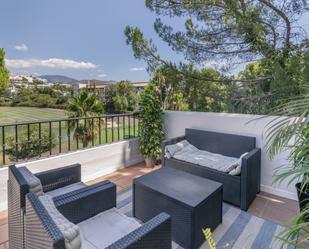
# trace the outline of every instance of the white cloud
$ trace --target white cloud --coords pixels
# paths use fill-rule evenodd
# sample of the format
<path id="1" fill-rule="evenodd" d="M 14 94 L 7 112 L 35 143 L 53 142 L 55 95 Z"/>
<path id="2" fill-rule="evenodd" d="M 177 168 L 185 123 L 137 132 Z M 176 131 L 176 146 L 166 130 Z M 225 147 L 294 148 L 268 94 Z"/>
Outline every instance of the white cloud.
<path id="1" fill-rule="evenodd" d="M 21 69 L 39 67 L 51 68 L 66 69 L 96 69 L 97 67 L 98 66 L 90 62 L 78 61 L 76 61 L 68 59 L 50 58 L 50 59 L 43 60 L 35 59 L 6 59 L 6 64 L 8 68 L 16 68 Z"/>
<path id="2" fill-rule="evenodd" d="M 132 67 L 134 68 L 130 68 L 129 71 L 133 72 L 140 71 L 145 71 L 146 69 L 142 67 Z"/>
<path id="3" fill-rule="evenodd" d="M 103 73 L 98 75 L 99 78 L 103 78 L 107 76 L 108 75 Z"/>
<path id="4" fill-rule="evenodd" d="M 19 45 L 15 45 L 14 49 L 15 47 L 15 50 L 20 51 L 28 51 L 28 48 L 26 44 L 21 44 Z"/>

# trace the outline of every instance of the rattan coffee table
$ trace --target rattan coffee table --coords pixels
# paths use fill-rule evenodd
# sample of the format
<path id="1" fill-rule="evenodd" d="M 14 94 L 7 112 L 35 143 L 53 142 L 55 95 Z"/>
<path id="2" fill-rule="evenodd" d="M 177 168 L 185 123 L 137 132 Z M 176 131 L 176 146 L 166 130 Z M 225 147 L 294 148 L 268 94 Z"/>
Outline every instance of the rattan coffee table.
<path id="1" fill-rule="evenodd" d="M 199 247 L 205 240 L 202 229 L 209 228 L 213 231 L 222 221 L 222 197 L 223 191 L 222 184 L 217 182 L 196 176 L 182 171 L 167 167 L 162 168 L 145 175 L 134 180 L 133 187 L 133 215 L 140 220 L 145 222 L 160 213 L 165 212 L 171 215 L 172 221 L 172 239 L 181 246 L 186 249 L 194 249 Z"/>

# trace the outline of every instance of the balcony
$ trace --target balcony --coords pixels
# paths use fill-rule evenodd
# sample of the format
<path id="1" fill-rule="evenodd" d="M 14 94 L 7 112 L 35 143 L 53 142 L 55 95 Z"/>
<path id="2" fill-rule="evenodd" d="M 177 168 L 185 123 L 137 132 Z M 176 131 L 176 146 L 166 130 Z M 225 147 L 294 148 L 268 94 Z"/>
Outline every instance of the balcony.
<path id="1" fill-rule="evenodd" d="M 277 185 L 272 185 L 272 177 L 276 167 L 286 162 L 286 154 L 282 154 L 272 161 L 268 159 L 264 150 L 263 129 L 268 121 L 267 118 L 247 123 L 257 117 L 250 115 L 215 113 L 181 112 L 168 111 L 164 113 L 165 118 L 166 136 L 169 138 L 176 137 L 184 134 L 185 128 L 190 128 L 222 132 L 256 137 L 257 146 L 262 148 L 261 173 L 261 191 L 252 203 L 246 213 L 250 215 L 250 220 L 253 216 L 261 218 L 263 222 L 284 226 L 298 211 L 297 195 L 291 186 L 287 188 L 285 184 Z M 130 138 L 103 144 L 98 144 L 93 147 L 83 149 L 72 152 L 67 151 L 57 155 L 18 163 L 21 165 L 25 165 L 33 172 L 38 172 L 56 168 L 60 165 L 66 165 L 77 162 L 82 164 L 82 180 L 87 184 L 93 184 L 105 180 L 109 180 L 116 184 L 118 194 L 132 188 L 132 180 L 160 168 L 160 164 L 152 168 L 148 168 L 144 165 L 142 156 L 139 151 L 139 140 L 136 135 Z M 0 249 L 8 249 L 8 244 L 6 200 L 6 191 L 7 168 L 3 167 L 0 172 L 0 180 L 1 192 L 0 209 L 2 210 L 0 214 Z M 231 221 L 223 219 L 223 224 L 215 230 L 214 237 L 221 239 L 228 235 L 229 229 L 237 220 L 235 216 Z M 250 225 L 246 223 L 246 227 L 238 234 L 239 238 L 247 233 L 249 237 L 251 231 Z M 255 236 L 258 236 L 258 232 L 262 232 L 263 229 L 256 232 Z M 239 210 L 237 206 L 234 210 Z M 138 127 L 134 120 L 134 124 Z"/>

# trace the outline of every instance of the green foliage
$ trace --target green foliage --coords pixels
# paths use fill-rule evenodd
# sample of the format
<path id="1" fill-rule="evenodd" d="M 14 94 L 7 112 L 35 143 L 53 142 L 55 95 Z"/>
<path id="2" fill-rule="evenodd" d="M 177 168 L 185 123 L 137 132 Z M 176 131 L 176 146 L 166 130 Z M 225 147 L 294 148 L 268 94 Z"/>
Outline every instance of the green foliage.
<path id="1" fill-rule="evenodd" d="M 9 73 L 5 66 L 5 62 L 4 60 L 5 56 L 5 52 L 4 49 L 0 48 L 0 93 L 7 88 L 8 88 L 9 84 Z"/>
<path id="2" fill-rule="evenodd" d="M 245 70 L 239 73 L 239 78 L 243 80 L 248 80 L 261 79 L 257 82 L 244 84 L 239 88 L 237 90 L 239 101 L 234 102 L 234 111 L 239 112 L 254 113 L 265 114 L 270 109 L 280 104 L 283 104 L 287 99 L 292 98 L 302 93 L 302 87 L 309 82 L 309 51 L 303 49 L 297 51 L 289 56 L 284 62 L 284 69 L 277 60 L 270 61 L 266 60 L 261 60 L 247 65 Z"/>
<path id="3" fill-rule="evenodd" d="M 146 157 L 159 158 L 161 151 L 161 143 L 164 137 L 163 113 L 161 108 L 160 95 L 159 90 L 152 84 L 148 84 L 141 94 L 140 105 L 139 119 L 140 143 L 140 149 L 142 154 Z"/>
<path id="4" fill-rule="evenodd" d="M 153 78 L 151 82 L 154 84 L 159 92 L 159 94 L 161 105 L 162 110 L 186 110 L 188 105 L 184 98 L 182 90 L 183 90 L 180 84 L 182 80 L 181 76 L 176 68 L 171 66 L 162 66 L 156 70 Z"/>
<path id="5" fill-rule="evenodd" d="M 228 94 L 227 85 L 223 84 L 221 80 L 222 77 L 220 73 L 214 69 L 206 68 L 200 70 L 195 68 L 191 65 L 182 65 L 181 72 L 176 66 L 170 65 L 166 65 L 158 68 L 155 72 L 152 81 L 156 86 L 160 93 L 161 105 L 163 109 L 174 110 L 188 110 L 196 111 L 219 112 L 227 110 Z M 207 80 L 202 80 L 207 77 Z"/>
<path id="6" fill-rule="evenodd" d="M 202 94 L 199 99 L 193 97 L 188 109 L 193 110 L 210 110 L 214 109 L 213 105 L 232 112 L 257 113 L 264 113 L 270 108 L 283 103 L 282 99 L 296 96 L 300 94 L 299 87 L 308 81 L 308 39 L 303 30 L 292 24 L 298 20 L 308 9 L 307 1 L 297 0 L 286 0 L 283 8 L 279 1 L 264 0 L 244 1 L 235 0 L 231 1 L 195 1 L 147 0 L 145 5 L 159 16 L 181 17 L 186 19 L 183 30 L 174 30 L 172 26 L 166 25 L 159 17 L 154 23 L 155 30 L 162 40 L 166 42 L 175 51 L 183 54 L 186 60 L 198 67 L 209 61 L 217 61 L 222 71 L 231 70 L 235 64 L 246 63 L 251 61 L 260 60 L 253 66 L 247 66 L 246 70 L 240 74 L 238 78 L 217 76 L 207 74 L 197 74 L 197 72 L 184 69 L 182 64 L 176 66 L 180 74 L 192 79 L 194 85 L 198 79 L 204 84 L 209 82 L 213 85 L 205 93 L 214 97 L 206 101 Z M 135 58 L 143 60 L 147 63 L 149 71 L 153 73 L 161 66 L 174 66 L 173 62 L 168 62 L 161 58 L 153 41 L 146 39 L 139 27 L 125 27 L 126 43 L 132 47 Z M 196 96 L 198 92 L 193 86 L 190 96 Z M 218 86 L 213 84 L 219 80 L 223 85 Z M 214 103 L 225 99 L 229 100 L 225 103 Z M 189 92 L 182 92 L 184 97 Z"/>
<path id="7" fill-rule="evenodd" d="M 10 105 L 13 106 L 22 106 L 31 107 L 50 108 L 65 109 L 68 99 L 66 93 L 70 93 L 70 89 L 66 89 L 65 93 L 57 90 L 52 87 L 38 88 L 20 88 L 16 93 L 10 94 L 10 100 L 11 98 Z"/>
<path id="8" fill-rule="evenodd" d="M 29 137 L 28 141 L 28 133 L 27 129 L 23 129 L 18 136 L 18 159 L 24 159 L 36 157 L 47 151 L 55 146 L 55 136 L 52 132 L 52 136 L 53 137 L 49 138 L 49 130 L 45 127 L 41 129 L 41 139 L 39 136 L 39 130 L 38 125 L 34 125 L 30 127 Z M 12 161 L 16 161 L 16 146 L 15 135 L 6 138 L 6 154 L 9 155 Z"/>
<path id="9" fill-rule="evenodd" d="M 282 183 L 287 180 L 289 185 L 297 180 L 301 182 L 301 190 L 303 191 L 308 190 L 309 186 L 309 96 L 308 93 L 280 105 L 273 110 L 269 115 L 274 116 L 268 124 L 265 131 L 266 143 L 266 147 L 269 157 L 272 159 L 281 152 L 288 150 L 289 154 L 289 160 L 293 166 L 283 166 L 278 168 L 275 173 L 275 183 Z M 304 240 L 309 243 L 308 230 L 308 214 L 309 206 L 308 206 L 301 210 L 300 213 L 288 227 L 284 230 L 280 236 L 284 243 L 289 244 L 297 244 L 297 237 L 299 233 L 305 233 Z"/>
<path id="10" fill-rule="evenodd" d="M 101 115 L 104 113 L 103 102 L 102 98 L 98 94 L 94 92 L 90 92 L 85 90 L 86 91 L 81 91 L 75 96 L 71 96 L 68 101 L 67 110 L 69 117 L 88 117 Z M 70 121 L 70 129 L 74 129 L 74 137 L 82 142 L 84 147 L 88 146 L 89 143 L 97 133 L 98 124 L 96 126 L 97 119 L 93 121 L 88 119 L 82 122 L 77 120 Z"/>
<path id="11" fill-rule="evenodd" d="M 126 81 L 120 81 L 120 82 L 114 85 L 113 85 L 107 89 L 106 99 L 105 101 L 107 112 L 112 113 L 123 113 L 132 112 L 136 109 L 138 100 L 138 96 L 135 91 L 133 87 Z"/>

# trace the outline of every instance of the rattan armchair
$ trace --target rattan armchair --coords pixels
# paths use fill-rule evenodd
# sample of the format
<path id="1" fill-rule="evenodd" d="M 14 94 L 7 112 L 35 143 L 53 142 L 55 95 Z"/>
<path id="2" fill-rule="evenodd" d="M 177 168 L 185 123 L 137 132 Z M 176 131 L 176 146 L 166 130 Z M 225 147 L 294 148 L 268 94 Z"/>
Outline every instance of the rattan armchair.
<path id="1" fill-rule="evenodd" d="M 115 209 L 116 205 L 116 186 L 112 183 L 108 182 L 104 184 L 100 184 L 91 190 L 73 194 L 69 193 L 61 197 L 57 197 L 53 199 L 53 209 L 51 210 L 43 201 L 46 196 L 38 196 L 32 193 L 27 194 L 26 203 L 25 228 L 25 233 L 26 249 L 58 249 L 79 248 L 86 249 L 95 248 L 122 249 L 126 248 L 135 249 L 171 249 L 171 223 L 169 215 L 162 213 L 131 231 L 127 231 L 125 226 L 121 228 L 127 233 L 115 241 L 111 241 L 108 234 L 112 234 L 114 231 L 111 224 L 103 228 L 103 223 L 100 219 L 105 213 Z M 68 224 L 64 232 L 64 228 L 63 222 L 59 224 L 59 212 L 65 221 L 65 223 L 70 222 L 79 231 L 73 239 L 68 240 L 65 234 L 70 229 Z M 90 231 L 91 238 L 83 238 L 86 236 L 84 232 L 85 224 L 91 228 L 91 222 L 97 222 L 98 227 L 94 231 Z M 104 240 L 109 240 L 111 243 L 106 246 L 102 246 Z M 122 220 L 133 219 L 122 214 Z M 96 236 L 100 243 L 93 240 L 93 236 Z M 57 220 L 55 217 L 55 209 L 57 214 Z M 71 243 L 68 247 L 67 243 Z M 77 242 L 81 239 L 80 243 Z"/>
<path id="2" fill-rule="evenodd" d="M 33 174 L 25 167 L 17 167 L 14 165 L 9 166 L 8 191 L 8 219 L 9 237 L 10 249 L 20 249 L 24 248 L 24 224 L 25 202 L 26 193 L 33 192 L 40 194 L 47 193 L 54 198 L 64 198 L 66 193 L 79 193 L 95 187 L 96 186 L 87 186 L 81 182 L 81 164 L 75 164 L 51 170 Z"/>

